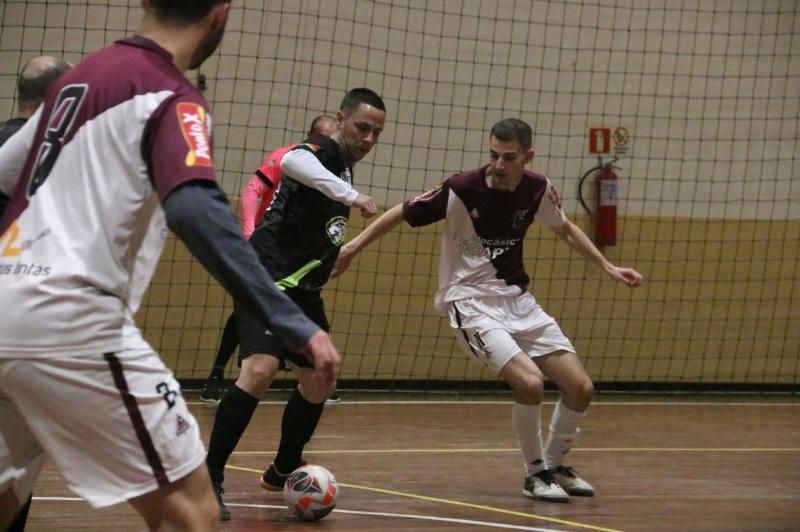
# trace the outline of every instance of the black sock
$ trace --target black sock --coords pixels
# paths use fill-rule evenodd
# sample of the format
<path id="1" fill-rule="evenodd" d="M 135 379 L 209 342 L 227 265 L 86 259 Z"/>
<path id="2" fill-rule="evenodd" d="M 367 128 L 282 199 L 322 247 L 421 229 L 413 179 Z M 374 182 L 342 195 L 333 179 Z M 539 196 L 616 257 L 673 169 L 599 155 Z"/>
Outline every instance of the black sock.
<path id="1" fill-rule="evenodd" d="M 32 495 L 28 497 L 26 503 L 22 507 L 19 512 L 6 530 L 6 532 L 23 532 L 25 529 L 27 518 L 30 508 L 32 499 Z"/>
<path id="2" fill-rule="evenodd" d="M 234 313 L 231 313 L 226 322 L 223 331 L 217 353 L 215 357 L 209 379 L 213 378 L 220 379 L 224 376 L 225 369 L 231 357 L 235 351 L 239 342 L 237 325 Z"/>
<path id="3" fill-rule="evenodd" d="M 234 450 L 249 423 L 260 399 L 250 395 L 234 384 L 226 392 L 217 408 L 215 419 L 211 434 L 206 462 L 212 481 L 221 484 L 224 479 L 224 467 L 228 459 Z"/>
<path id="4" fill-rule="evenodd" d="M 284 410 L 281 429 L 281 439 L 276 457 L 274 461 L 275 466 L 280 473 L 287 473 L 299 466 L 304 447 L 312 437 L 323 412 L 324 403 L 317 404 L 309 403 L 296 388 L 292 393 Z"/>

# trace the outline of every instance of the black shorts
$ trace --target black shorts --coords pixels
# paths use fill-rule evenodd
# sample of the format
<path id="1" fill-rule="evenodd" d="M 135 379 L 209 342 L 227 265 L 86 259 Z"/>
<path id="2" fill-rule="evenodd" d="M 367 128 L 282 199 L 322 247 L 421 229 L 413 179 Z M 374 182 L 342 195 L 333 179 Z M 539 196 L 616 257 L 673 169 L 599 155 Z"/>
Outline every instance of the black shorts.
<path id="1" fill-rule="evenodd" d="M 266 328 L 248 312 L 236 304 L 234 313 L 239 334 L 239 351 L 238 360 L 240 367 L 243 360 L 253 354 L 266 354 L 278 358 L 281 362 L 281 369 L 287 369 L 285 361 L 290 360 L 298 366 L 310 368 L 314 366 L 303 353 L 295 351 L 286 346 L 282 340 L 271 331 Z M 330 329 L 320 292 L 287 291 L 287 295 L 298 305 L 305 315 L 327 333 Z"/>

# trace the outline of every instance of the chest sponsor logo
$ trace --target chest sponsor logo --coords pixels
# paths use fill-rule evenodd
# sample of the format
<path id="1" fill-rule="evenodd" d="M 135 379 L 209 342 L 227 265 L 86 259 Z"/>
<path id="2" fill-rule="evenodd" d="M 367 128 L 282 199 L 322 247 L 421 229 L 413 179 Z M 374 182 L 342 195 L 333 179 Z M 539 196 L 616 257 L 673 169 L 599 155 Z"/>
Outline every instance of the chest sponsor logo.
<path id="1" fill-rule="evenodd" d="M 16 220 L 0 238 L 0 275 L 6 275 L 34 277 L 42 277 L 50 275 L 52 266 L 35 263 L 29 260 L 23 260 L 21 255 L 51 233 L 49 228 L 44 229 L 35 238 L 25 239 L 21 237 L 21 230 Z"/>
<path id="2" fill-rule="evenodd" d="M 176 107 L 180 128 L 189 150 L 185 158 L 186 167 L 212 167 L 209 121 L 204 108 L 200 105 L 190 102 L 180 102 Z"/>
<path id="3" fill-rule="evenodd" d="M 336 246 L 340 246 L 343 244 L 346 232 L 347 224 L 347 219 L 341 216 L 337 216 L 328 221 L 326 225 L 326 231 L 331 242 Z"/>
<path id="4" fill-rule="evenodd" d="M 483 238 L 475 235 L 467 239 L 461 239 L 456 245 L 456 250 L 463 255 L 472 256 L 484 256 L 490 259 L 494 259 L 520 243 L 521 238 Z"/>

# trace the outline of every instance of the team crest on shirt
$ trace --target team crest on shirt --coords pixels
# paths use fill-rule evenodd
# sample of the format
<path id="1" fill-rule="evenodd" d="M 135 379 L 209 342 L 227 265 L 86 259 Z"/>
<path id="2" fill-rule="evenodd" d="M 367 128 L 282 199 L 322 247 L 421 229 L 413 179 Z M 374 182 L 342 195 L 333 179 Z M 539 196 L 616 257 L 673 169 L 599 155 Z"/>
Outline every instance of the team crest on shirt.
<path id="1" fill-rule="evenodd" d="M 328 221 L 326 225 L 326 231 L 332 243 L 336 246 L 341 246 L 344 241 L 347 225 L 347 219 L 342 216 L 337 216 Z"/>
<path id="2" fill-rule="evenodd" d="M 184 138 L 188 146 L 189 150 L 185 158 L 186 167 L 212 167 L 210 133 L 210 118 L 201 105 L 191 102 L 179 102 L 176 107 L 179 124 Z"/>

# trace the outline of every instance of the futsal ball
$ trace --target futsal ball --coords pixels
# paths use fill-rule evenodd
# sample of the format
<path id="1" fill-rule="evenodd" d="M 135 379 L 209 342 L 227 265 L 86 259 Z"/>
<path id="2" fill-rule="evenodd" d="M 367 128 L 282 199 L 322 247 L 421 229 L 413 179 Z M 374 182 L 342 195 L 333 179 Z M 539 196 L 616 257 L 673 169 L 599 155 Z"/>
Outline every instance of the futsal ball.
<path id="1" fill-rule="evenodd" d="M 308 521 L 316 521 L 328 515 L 335 507 L 339 490 L 334 476 L 326 468 L 316 465 L 305 465 L 295 470 L 288 478 L 283 489 L 284 499 L 289 509 L 299 518 Z"/>

